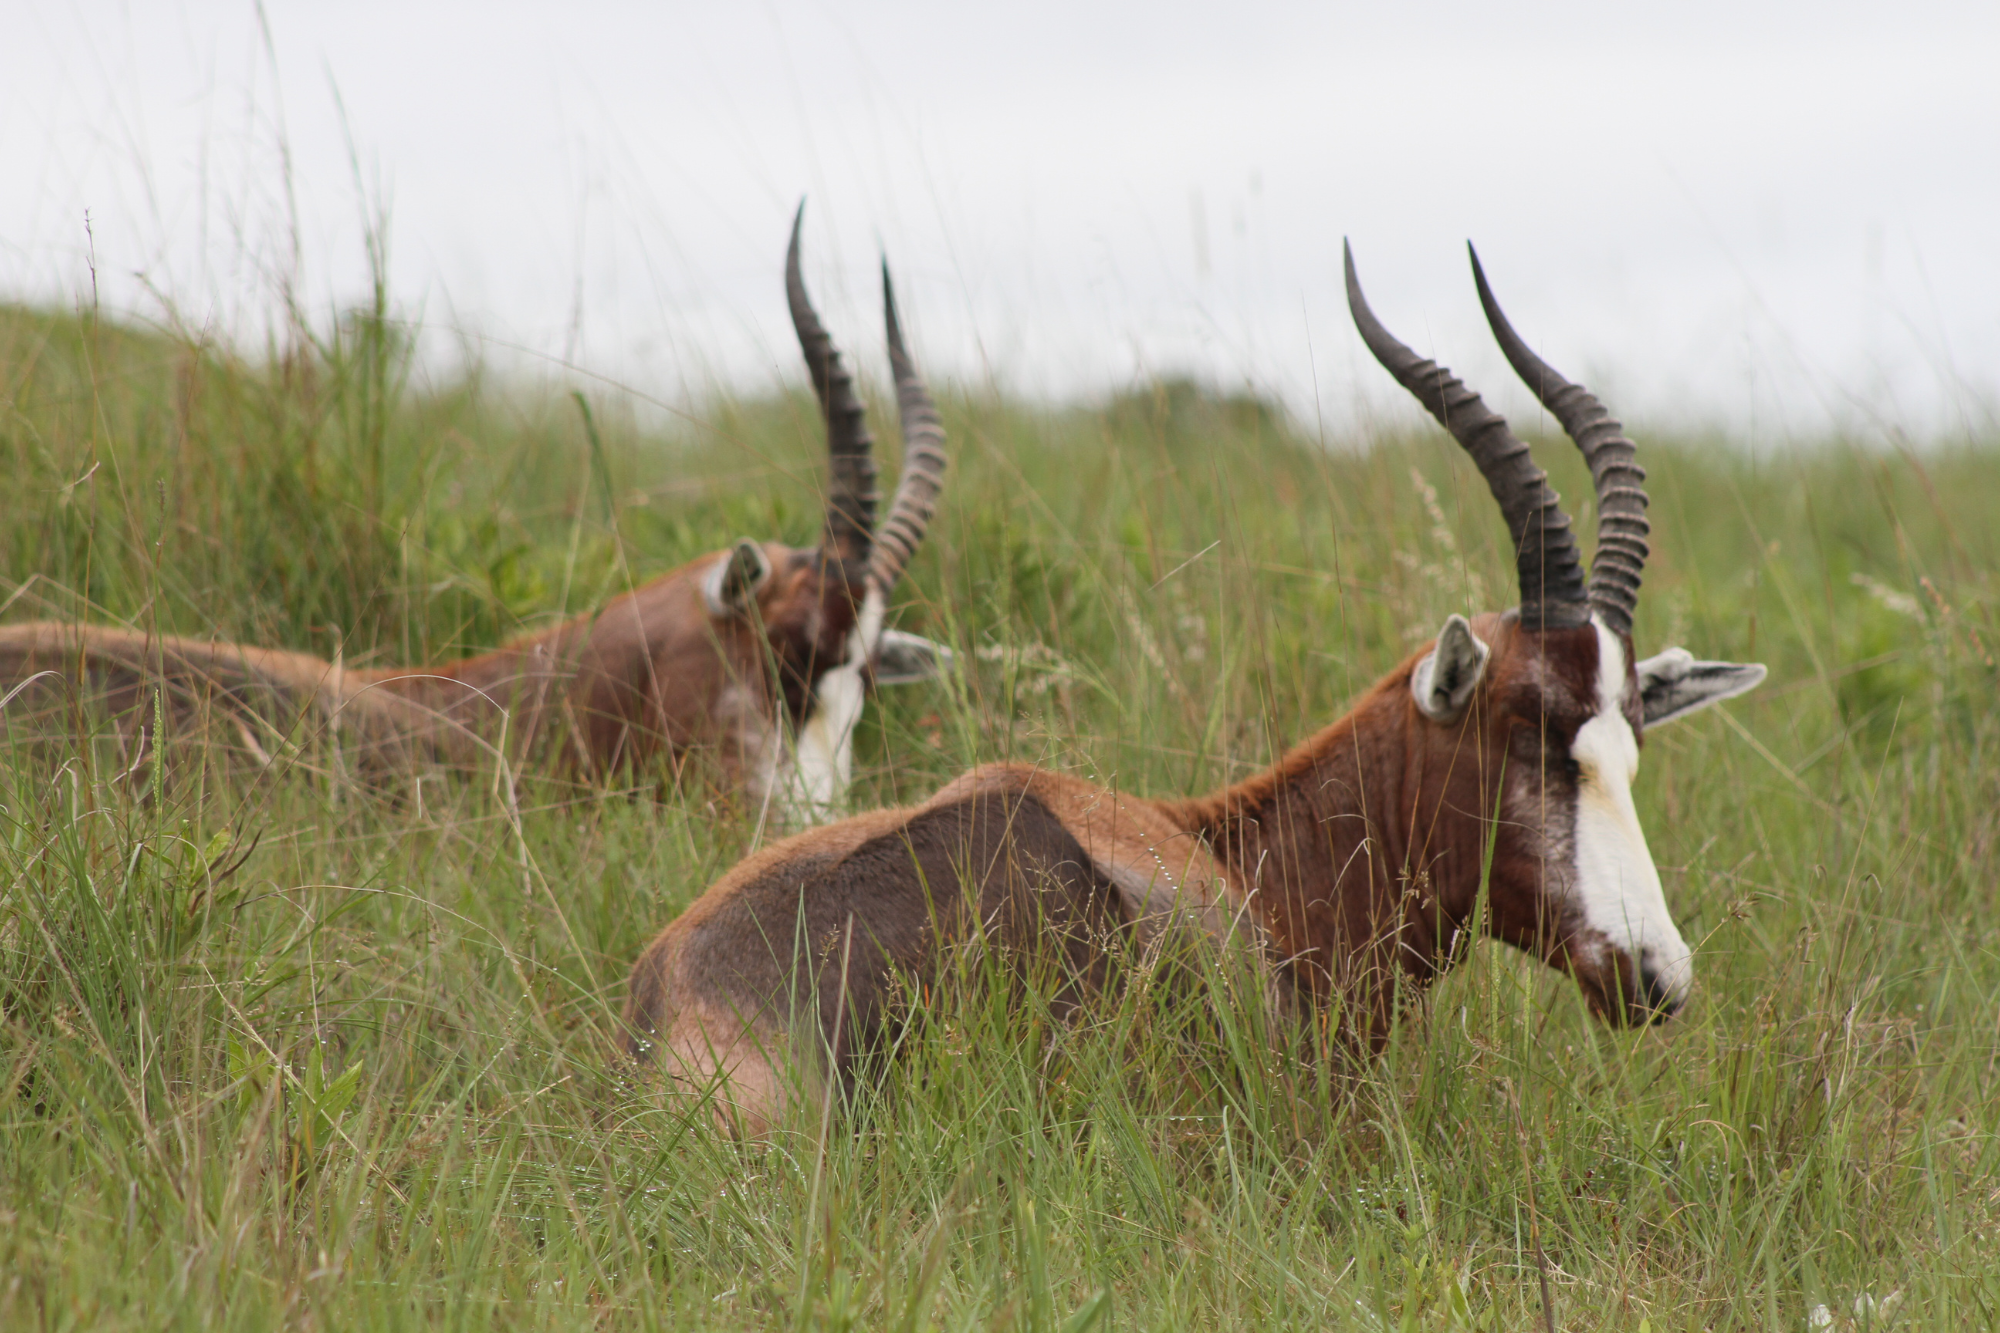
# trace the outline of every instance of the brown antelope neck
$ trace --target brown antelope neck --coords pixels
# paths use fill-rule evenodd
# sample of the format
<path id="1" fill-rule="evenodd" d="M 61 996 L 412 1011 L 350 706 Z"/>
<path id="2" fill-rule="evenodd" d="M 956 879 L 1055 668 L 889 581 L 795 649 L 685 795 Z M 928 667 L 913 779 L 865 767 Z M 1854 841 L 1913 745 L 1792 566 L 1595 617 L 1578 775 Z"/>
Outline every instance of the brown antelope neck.
<path id="1" fill-rule="evenodd" d="M 1478 616 L 1472 629 L 1493 652 L 1484 683 L 1458 727 L 1441 727 L 1417 708 L 1409 685 L 1422 651 L 1377 683 L 1347 715 L 1297 747 L 1271 769 L 1208 797 L 1168 804 L 1169 817 L 1213 848 L 1234 882 L 1248 889 L 1275 958 L 1303 992 L 1323 1001 L 1337 988 L 1368 999 L 1376 1035 L 1397 986 L 1428 983 L 1449 958 L 1454 934 L 1473 923 L 1487 852 L 1493 851 L 1488 929 L 1558 967 L 1572 966 L 1563 945 L 1563 913 L 1546 900 L 1544 866 L 1564 851 L 1561 825 L 1548 816 L 1575 796 L 1567 748 L 1597 710 L 1598 643 L 1591 627 L 1534 633 L 1511 612 Z M 1619 990 L 1637 998 L 1634 979 L 1578 974 L 1594 1004 L 1608 1007 Z"/>
<path id="2" fill-rule="evenodd" d="M 875 542 L 876 496 L 872 443 L 851 378 L 807 295 L 800 267 L 802 204 L 786 252 L 786 298 L 826 424 L 829 458 L 826 517 L 818 547 L 746 542 L 688 563 L 589 612 L 481 655 L 429 665 L 349 669 L 312 655 L 89 626 L 43 623 L 0 627 L 0 693 L 32 681 L 6 717 L 62 711 L 75 685 L 136 735 L 148 729 L 155 686 L 178 724 L 217 721 L 257 758 L 328 723 L 360 742 L 364 762 L 379 768 L 415 757 L 474 764 L 500 746 L 538 753 L 565 769 L 599 776 L 666 758 L 676 767 L 696 753 L 715 757 L 723 780 L 756 798 L 785 797 L 788 815 L 806 819 L 841 803 L 867 673 L 893 648 L 892 682 L 921 679 L 942 664 L 942 648 L 881 626 L 888 594 L 923 536 L 942 485 L 945 456 L 937 411 L 906 347 L 885 275 L 886 326 L 906 442 L 906 463 L 880 545 Z"/>

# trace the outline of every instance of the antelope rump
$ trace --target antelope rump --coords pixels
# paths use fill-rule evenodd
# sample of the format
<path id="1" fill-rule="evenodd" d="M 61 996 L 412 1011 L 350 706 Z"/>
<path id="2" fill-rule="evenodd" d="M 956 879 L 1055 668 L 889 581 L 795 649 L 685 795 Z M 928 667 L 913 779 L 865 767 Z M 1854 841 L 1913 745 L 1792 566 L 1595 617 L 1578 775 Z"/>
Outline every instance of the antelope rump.
<path id="1" fill-rule="evenodd" d="M 808 299 L 800 268 L 801 204 L 786 256 L 786 289 L 790 311 L 825 421 L 830 470 L 824 530 L 818 547 L 743 540 L 659 577 L 593 611 L 478 656 L 416 667 L 350 668 L 304 653 L 72 623 L 38 622 L 0 627 L 0 689 L 12 721 L 38 712 L 59 717 L 80 700 L 106 711 L 141 759 L 159 706 L 180 727 L 216 720 L 262 763 L 302 726 L 331 729 L 354 743 L 364 768 L 381 770 L 417 759 L 466 765 L 498 750 L 538 755 L 558 768 L 597 778 L 665 759 L 676 772 L 693 755 L 713 758 L 725 783 L 803 823 L 840 808 L 850 776 L 852 736 L 869 686 L 926 679 L 948 661 L 948 651 L 925 639 L 883 627 L 886 601 L 930 522 L 947 462 L 939 414 L 903 340 L 886 262 L 883 271 L 886 329 L 905 442 L 901 479 L 880 529 L 872 440 L 852 380 Z"/>
<path id="2" fill-rule="evenodd" d="M 1697 660 L 1678 647 L 1639 660 L 1631 628 L 1650 527 L 1636 450 L 1597 399 L 1544 364 L 1506 323 L 1473 256 L 1479 298 L 1506 357 L 1583 453 L 1595 484 L 1600 537 L 1588 577 L 1558 498 L 1507 423 L 1447 371 L 1395 341 L 1369 310 L 1347 254 L 1350 313 L 1372 353 L 1469 452 L 1496 498 L 1516 550 L 1520 605 L 1447 621 L 1435 640 L 1377 682 L 1348 713 L 1256 776 L 1195 800 L 1152 800 L 1031 767 L 998 763 L 968 772 L 916 807 L 870 812 L 784 840 L 739 863 L 653 940 L 632 969 L 625 1015 L 628 1051 L 684 1088 L 716 1090 L 718 1115 L 757 1133 L 780 1111 L 789 1065 L 850 1079 L 894 1018 L 895 998 L 934 975 L 947 947 L 970 942 L 1018 958 L 1050 955 L 1067 976 L 1057 1002 L 1077 1005 L 1115 978 L 1117 959 L 1179 930 L 1251 940 L 1284 1009 L 1329 1016 L 1350 1046 L 1379 1049 L 1401 996 L 1418 994 L 1480 929 L 1570 973 L 1597 1014 L 1620 1025 L 1666 1018 L 1690 997 L 1691 955 L 1670 914 L 1631 796 L 1645 730 L 1755 687 L 1764 667 Z"/>

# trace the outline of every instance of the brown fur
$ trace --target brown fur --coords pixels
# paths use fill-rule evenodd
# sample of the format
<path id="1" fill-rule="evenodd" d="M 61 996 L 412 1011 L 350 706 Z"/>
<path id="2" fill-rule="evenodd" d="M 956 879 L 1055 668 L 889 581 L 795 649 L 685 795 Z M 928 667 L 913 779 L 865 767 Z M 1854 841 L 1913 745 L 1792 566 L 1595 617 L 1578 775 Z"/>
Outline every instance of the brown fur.
<path id="1" fill-rule="evenodd" d="M 1474 622 L 1493 657 L 1462 722 L 1447 726 L 1427 719 L 1412 702 L 1409 680 L 1422 650 L 1383 678 L 1344 716 L 1254 778 L 1198 800 L 1152 801 L 1035 769 L 1000 764 L 973 770 L 916 807 L 874 812 L 781 841 L 739 864 L 657 937 L 634 965 L 625 1017 L 636 1057 L 663 1056 L 672 1077 L 700 1087 L 724 1075 L 724 1101 L 755 1130 L 777 1114 L 781 1067 L 820 1050 L 841 1077 L 881 1011 L 894 971 L 921 979 L 980 923 L 989 941 L 1058 945 L 1084 993 L 1106 974 L 1106 931 L 1130 930 L 1142 944 L 1177 916 L 1218 937 L 1240 924 L 1266 950 L 1278 989 L 1301 1006 L 1341 1010 L 1349 1038 L 1372 1048 L 1385 1038 L 1397 997 L 1418 993 L 1450 963 L 1475 915 L 1489 841 L 1492 866 L 1487 931 L 1575 974 L 1592 1006 L 1615 1020 L 1650 1016 L 1614 997 L 1638 994 L 1632 978 L 1585 964 L 1560 903 L 1574 784 L 1568 745 L 1594 710 L 1598 646 L 1593 628 L 1528 633 L 1510 612 Z M 845 992 L 838 966 L 851 930 Z"/>
<path id="2" fill-rule="evenodd" d="M 777 744 L 778 709 L 799 719 L 819 673 L 842 660 L 862 582 L 814 551 L 769 544 L 762 548 L 774 571 L 757 594 L 755 615 L 712 616 L 701 592 L 701 578 L 726 552 L 704 556 L 588 613 L 485 654 L 428 666 L 349 669 L 308 654 L 101 627 L 43 622 L 0 627 L 0 695 L 47 671 L 7 708 L 4 721 L 60 720 L 79 702 L 109 714 L 142 747 L 151 732 L 154 686 L 177 733 L 208 721 L 259 758 L 320 731 L 333 731 L 358 747 L 364 767 L 385 768 L 417 759 L 474 766 L 501 745 L 513 756 L 538 751 L 568 771 L 599 777 L 666 758 L 676 766 L 693 753 L 712 755 L 732 785 L 754 785 L 766 747 Z"/>

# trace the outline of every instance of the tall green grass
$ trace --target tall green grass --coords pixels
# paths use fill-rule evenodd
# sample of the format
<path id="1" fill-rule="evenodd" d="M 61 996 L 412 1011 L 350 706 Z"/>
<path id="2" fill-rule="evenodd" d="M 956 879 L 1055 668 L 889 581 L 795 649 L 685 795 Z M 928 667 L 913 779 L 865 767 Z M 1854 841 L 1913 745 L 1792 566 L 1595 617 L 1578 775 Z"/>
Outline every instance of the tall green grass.
<path id="1" fill-rule="evenodd" d="M 1975 1327 L 2000 1319 L 2000 941 L 1995 440 L 1905 457 L 1834 441 L 1798 454 L 1689 438 L 1644 441 L 1656 533 L 1637 639 L 1772 666 L 1760 692 L 1649 737 L 1637 796 L 1672 905 L 1698 950 L 1699 1001 L 1675 1023 L 1636 1035 L 1595 1025 L 1567 983 L 1497 946 L 1480 945 L 1362 1070 L 1327 1069 L 1224 960 L 1188 992 L 1123 991 L 1079 1024 L 977 974 L 935 996 L 879 1090 L 829 1117 L 807 1103 L 770 1143 L 738 1143 L 631 1078 L 611 1053 L 624 972 L 646 938 L 751 846 L 755 825 L 725 808 L 444 774 L 385 794 L 301 768 L 257 779 L 170 748 L 139 773 L 109 774 L 82 750 L 0 736 L 0 1322 L 35 1327 L 1423 1328 L 1800 1329 L 1822 1304 L 1841 1326 Z M 810 542 L 820 523 L 818 422 L 808 399 L 713 403 L 674 429 L 642 429 L 615 396 L 592 395 L 601 455 L 571 399 L 487 382 L 413 383 L 405 344 L 379 308 L 301 352 L 251 364 L 182 337 L 31 311 L 0 317 L 0 598 L 7 620 L 64 616 L 399 661 L 486 647 L 747 533 Z M 883 692 L 863 726 L 858 804 L 913 800 L 972 762 L 1025 758 L 1150 794 L 1198 792 L 1268 763 L 1456 612 L 1511 602 L 1502 530 L 1482 483 L 1443 437 L 1318 442 L 1256 402 L 1165 384 L 1086 410 L 949 398 L 955 467 L 946 504 L 900 596 L 899 622 L 960 647 L 959 681 Z M 1565 496 L 1589 494 L 1572 449 L 1554 440 L 1539 451 Z"/>

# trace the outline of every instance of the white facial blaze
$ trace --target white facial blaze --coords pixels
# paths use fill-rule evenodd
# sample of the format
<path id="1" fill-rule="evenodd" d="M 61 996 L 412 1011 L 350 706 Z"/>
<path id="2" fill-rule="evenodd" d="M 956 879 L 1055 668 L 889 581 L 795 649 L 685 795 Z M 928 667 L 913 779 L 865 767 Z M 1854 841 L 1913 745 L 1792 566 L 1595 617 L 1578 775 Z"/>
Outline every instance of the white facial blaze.
<path id="1" fill-rule="evenodd" d="M 816 683 L 812 705 L 798 733 L 788 801 L 789 822 L 802 825 L 816 823 L 842 813 L 851 774 L 852 736 L 866 704 L 863 673 L 881 635 L 886 606 L 882 593 L 871 585 L 864 596 L 855 625 L 848 638 L 846 659 L 822 674 Z"/>
<path id="2" fill-rule="evenodd" d="M 1653 977 L 1668 1002 L 1677 1006 L 1687 999 L 1692 987 L 1691 955 L 1668 911 L 1663 890 L 1634 806 L 1630 787 L 1638 769 L 1638 743 L 1623 709 L 1628 682 L 1621 638 L 1593 619 L 1599 642 L 1598 711 L 1577 733 L 1570 752 L 1581 771 L 1575 825 L 1575 895 L 1584 922 L 1633 959 L 1642 975 Z"/>

